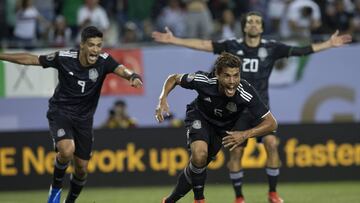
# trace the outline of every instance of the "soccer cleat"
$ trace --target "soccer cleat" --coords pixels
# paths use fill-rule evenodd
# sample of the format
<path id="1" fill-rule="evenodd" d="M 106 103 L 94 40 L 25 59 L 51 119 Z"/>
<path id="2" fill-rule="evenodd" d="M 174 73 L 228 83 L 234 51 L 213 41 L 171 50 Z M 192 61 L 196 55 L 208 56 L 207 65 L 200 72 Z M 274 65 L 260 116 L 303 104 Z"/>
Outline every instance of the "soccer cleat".
<path id="1" fill-rule="evenodd" d="M 60 203 L 61 193 L 61 188 L 53 188 L 51 185 L 49 191 L 48 199 L 47 203 Z"/>
<path id="2" fill-rule="evenodd" d="M 194 200 L 194 203 L 205 203 L 205 199 L 200 199 L 202 200 Z"/>
<path id="3" fill-rule="evenodd" d="M 245 203 L 245 201 L 244 197 L 237 197 L 234 202 L 235 203 Z"/>
<path id="4" fill-rule="evenodd" d="M 283 203 L 284 201 L 282 198 L 278 196 L 277 192 L 269 192 L 268 197 L 268 199 L 269 203 Z"/>

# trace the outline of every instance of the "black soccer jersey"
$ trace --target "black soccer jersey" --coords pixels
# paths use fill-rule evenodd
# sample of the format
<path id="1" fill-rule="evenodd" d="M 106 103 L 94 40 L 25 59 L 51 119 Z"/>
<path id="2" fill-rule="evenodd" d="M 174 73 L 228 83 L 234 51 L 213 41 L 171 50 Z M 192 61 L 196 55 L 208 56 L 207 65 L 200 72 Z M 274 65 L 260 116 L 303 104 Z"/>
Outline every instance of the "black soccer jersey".
<path id="1" fill-rule="evenodd" d="M 58 70 L 58 79 L 59 81 L 53 95 L 49 101 L 49 110 L 55 109 L 63 112 L 76 118 L 83 119 L 91 119 L 95 112 L 99 98 L 102 85 L 106 75 L 113 72 L 119 65 L 108 53 L 102 53 L 95 64 L 89 67 L 84 67 L 80 64 L 79 57 L 79 50 L 68 50 L 66 51 L 61 51 L 46 55 L 41 55 L 39 58 L 40 64 L 45 68 L 52 67 Z"/>
<path id="2" fill-rule="evenodd" d="M 225 51 L 238 56 L 242 59 L 241 77 L 249 82 L 259 93 L 263 101 L 269 106 L 268 86 L 269 78 L 275 62 L 277 59 L 290 56 L 290 52 L 292 47 L 276 41 L 272 40 L 270 41 L 262 39 L 260 45 L 257 47 L 251 47 L 247 46 L 245 42 L 241 39 L 235 39 L 231 40 L 227 40 L 218 42 L 212 42 L 214 49 L 214 54 L 220 54 Z"/>
<path id="3" fill-rule="evenodd" d="M 262 101 L 254 88 L 249 83 L 244 80 L 241 81 L 234 96 L 232 97 L 228 97 L 221 92 L 219 92 L 218 82 L 217 78 L 210 75 L 209 73 L 198 71 L 199 72 L 188 74 L 184 74 L 181 79 L 181 85 L 183 88 L 196 90 L 198 94 L 197 98 L 190 104 L 193 108 L 197 109 L 204 118 L 210 123 L 219 127 L 224 127 L 233 126 L 245 108 L 248 108 L 255 118 L 261 118 L 267 114 L 270 111 Z"/>

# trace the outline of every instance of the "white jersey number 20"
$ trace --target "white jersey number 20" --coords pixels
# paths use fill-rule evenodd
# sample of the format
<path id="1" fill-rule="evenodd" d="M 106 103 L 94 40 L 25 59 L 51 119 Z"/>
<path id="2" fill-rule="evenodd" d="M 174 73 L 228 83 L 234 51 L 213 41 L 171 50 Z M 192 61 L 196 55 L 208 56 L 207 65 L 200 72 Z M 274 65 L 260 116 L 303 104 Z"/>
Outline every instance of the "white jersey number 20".
<path id="1" fill-rule="evenodd" d="M 258 72 L 259 59 L 258 61 L 258 59 L 254 59 L 244 58 L 243 60 L 243 64 L 242 66 L 243 72 Z"/>

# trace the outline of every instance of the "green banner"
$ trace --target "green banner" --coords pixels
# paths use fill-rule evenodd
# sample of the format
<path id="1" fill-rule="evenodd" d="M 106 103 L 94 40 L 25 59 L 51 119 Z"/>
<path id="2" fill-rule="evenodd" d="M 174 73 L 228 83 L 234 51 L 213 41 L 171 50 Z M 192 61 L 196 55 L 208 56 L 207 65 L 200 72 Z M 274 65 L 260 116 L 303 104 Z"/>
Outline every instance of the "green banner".
<path id="1" fill-rule="evenodd" d="M 0 97 L 5 97 L 5 75 L 4 64 L 1 60 L 0 62 Z"/>

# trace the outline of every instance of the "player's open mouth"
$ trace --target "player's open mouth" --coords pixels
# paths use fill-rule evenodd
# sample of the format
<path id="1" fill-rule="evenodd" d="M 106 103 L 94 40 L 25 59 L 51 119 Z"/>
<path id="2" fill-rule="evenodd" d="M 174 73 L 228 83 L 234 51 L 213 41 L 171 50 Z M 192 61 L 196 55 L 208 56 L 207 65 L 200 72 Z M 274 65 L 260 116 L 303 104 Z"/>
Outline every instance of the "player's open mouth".
<path id="1" fill-rule="evenodd" d="M 235 94 L 236 88 L 226 87 L 225 89 L 224 87 L 225 94 L 228 96 L 233 96 Z"/>
<path id="2" fill-rule="evenodd" d="M 251 26 L 249 30 L 252 32 L 256 32 L 260 29 L 258 27 L 254 26 L 252 28 Z"/>
<path id="3" fill-rule="evenodd" d="M 90 61 L 96 61 L 98 57 L 98 55 L 96 54 L 90 54 L 89 57 Z"/>

